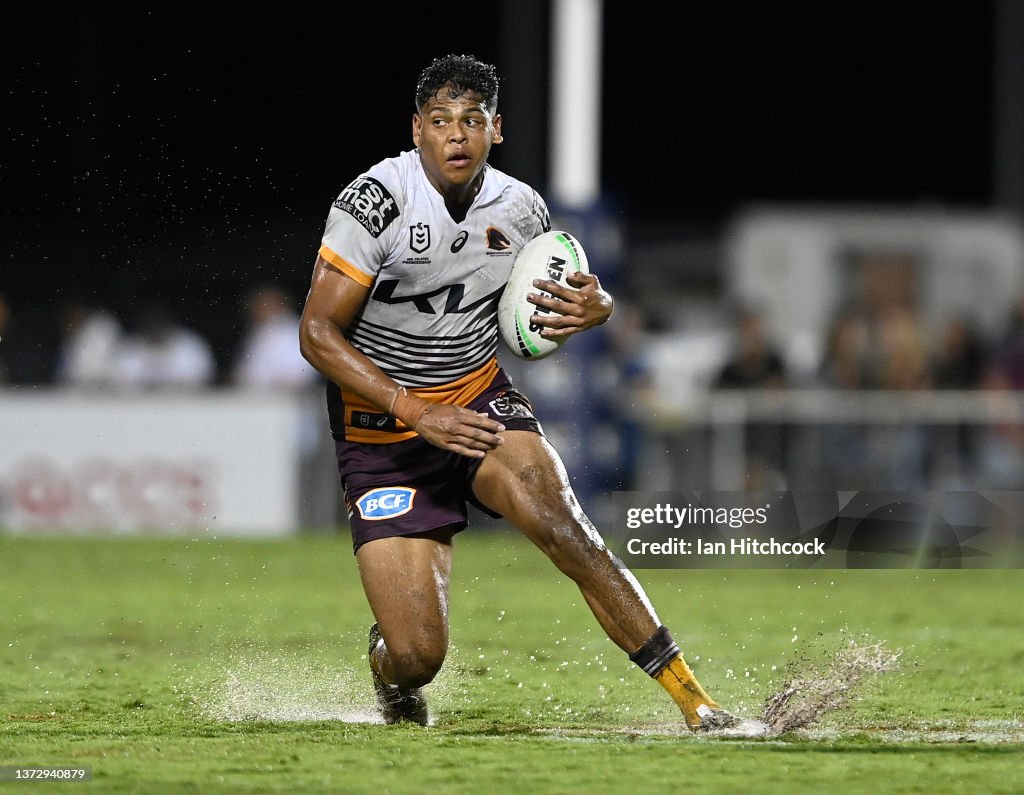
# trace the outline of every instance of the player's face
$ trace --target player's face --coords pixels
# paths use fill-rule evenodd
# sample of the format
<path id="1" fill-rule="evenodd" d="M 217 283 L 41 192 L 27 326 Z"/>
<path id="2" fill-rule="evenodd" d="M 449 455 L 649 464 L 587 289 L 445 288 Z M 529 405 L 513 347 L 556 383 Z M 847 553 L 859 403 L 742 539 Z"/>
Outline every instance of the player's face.
<path id="1" fill-rule="evenodd" d="M 443 89 L 427 102 L 413 118 L 413 142 L 420 150 L 423 165 L 430 181 L 443 195 L 459 200 L 470 198 L 485 164 L 492 144 L 501 142 L 501 117 L 490 113 L 477 95 L 467 92 L 456 98 L 451 97 L 447 89 Z"/>

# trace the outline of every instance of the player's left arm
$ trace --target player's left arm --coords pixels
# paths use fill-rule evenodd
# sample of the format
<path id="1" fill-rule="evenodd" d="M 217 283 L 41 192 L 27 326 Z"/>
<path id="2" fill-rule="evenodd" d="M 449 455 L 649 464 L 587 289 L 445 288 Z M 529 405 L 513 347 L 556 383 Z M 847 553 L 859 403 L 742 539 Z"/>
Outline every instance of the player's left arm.
<path id="1" fill-rule="evenodd" d="M 586 330 L 606 322 L 613 313 L 614 301 L 611 295 L 602 288 L 598 277 L 591 273 L 572 273 L 565 277 L 570 286 L 566 287 L 550 280 L 535 279 L 532 286 L 549 294 L 531 293 L 527 299 L 535 305 L 551 310 L 552 314 L 533 315 L 530 321 L 545 329 L 540 333 L 547 338 L 563 337 Z"/>

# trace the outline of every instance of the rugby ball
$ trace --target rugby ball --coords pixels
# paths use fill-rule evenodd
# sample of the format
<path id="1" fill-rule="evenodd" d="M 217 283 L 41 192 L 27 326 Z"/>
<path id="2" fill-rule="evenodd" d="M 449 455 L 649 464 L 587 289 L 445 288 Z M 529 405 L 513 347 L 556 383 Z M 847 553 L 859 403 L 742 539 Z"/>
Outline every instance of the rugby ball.
<path id="1" fill-rule="evenodd" d="M 498 311 L 499 333 L 507 347 L 518 357 L 530 360 L 542 359 L 555 351 L 569 338 L 549 339 L 541 336 L 542 327 L 530 321 L 533 316 L 552 312 L 526 300 L 529 294 L 551 295 L 533 286 L 534 279 L 548 279 L 569 287 L 566 278 L 571 272 L 589 273 L 587 258 L 582 246 L 576 238 L 564 231 L 551 231 L 539 235 L 524 246 L 514 261 L 509 279 L 499 302 Z"/>

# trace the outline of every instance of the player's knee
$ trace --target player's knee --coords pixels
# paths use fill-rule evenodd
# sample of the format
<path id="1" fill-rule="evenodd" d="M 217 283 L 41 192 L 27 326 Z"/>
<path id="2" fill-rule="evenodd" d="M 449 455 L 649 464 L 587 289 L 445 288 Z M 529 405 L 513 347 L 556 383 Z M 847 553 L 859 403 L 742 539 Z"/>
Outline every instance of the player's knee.
<path id="1" fill-rule="evenodd" d="M 419 646 L 411 645 L 403 647 L 393 648 L 389 647 L 388 654 L 399 685 L 408 688 L 421 687 L 431 682 L 440 670 L 445 658 L 445 648 L 433 645 Z"/>

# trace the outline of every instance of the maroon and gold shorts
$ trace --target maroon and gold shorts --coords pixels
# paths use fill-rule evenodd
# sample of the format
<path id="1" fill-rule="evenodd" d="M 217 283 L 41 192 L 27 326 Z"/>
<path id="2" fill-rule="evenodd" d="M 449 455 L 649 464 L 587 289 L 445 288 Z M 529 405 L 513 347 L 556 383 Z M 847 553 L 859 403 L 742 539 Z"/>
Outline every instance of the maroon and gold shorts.
<path id="1" fill-rule="evenodd" d="M 468 517 L 467 503 L 471 503 L 493 517 L 498 515 L 474 499 L 471 485 L 482 460 L 443 450 L 418 437 L 392 444 L 367 444 L 337 440 L 335 446 L 355 550 L 367 542 L 376 539 L 417 534 L 442 528 L 457 532 L 466 528 Z M 489 387 L 465 408 L 484 413 L 510 430 L 525 430 L 542 433 L 541 425 L 534 416 L 528 399 L 512 386 L 505 373 L 500 369 Z"/>

